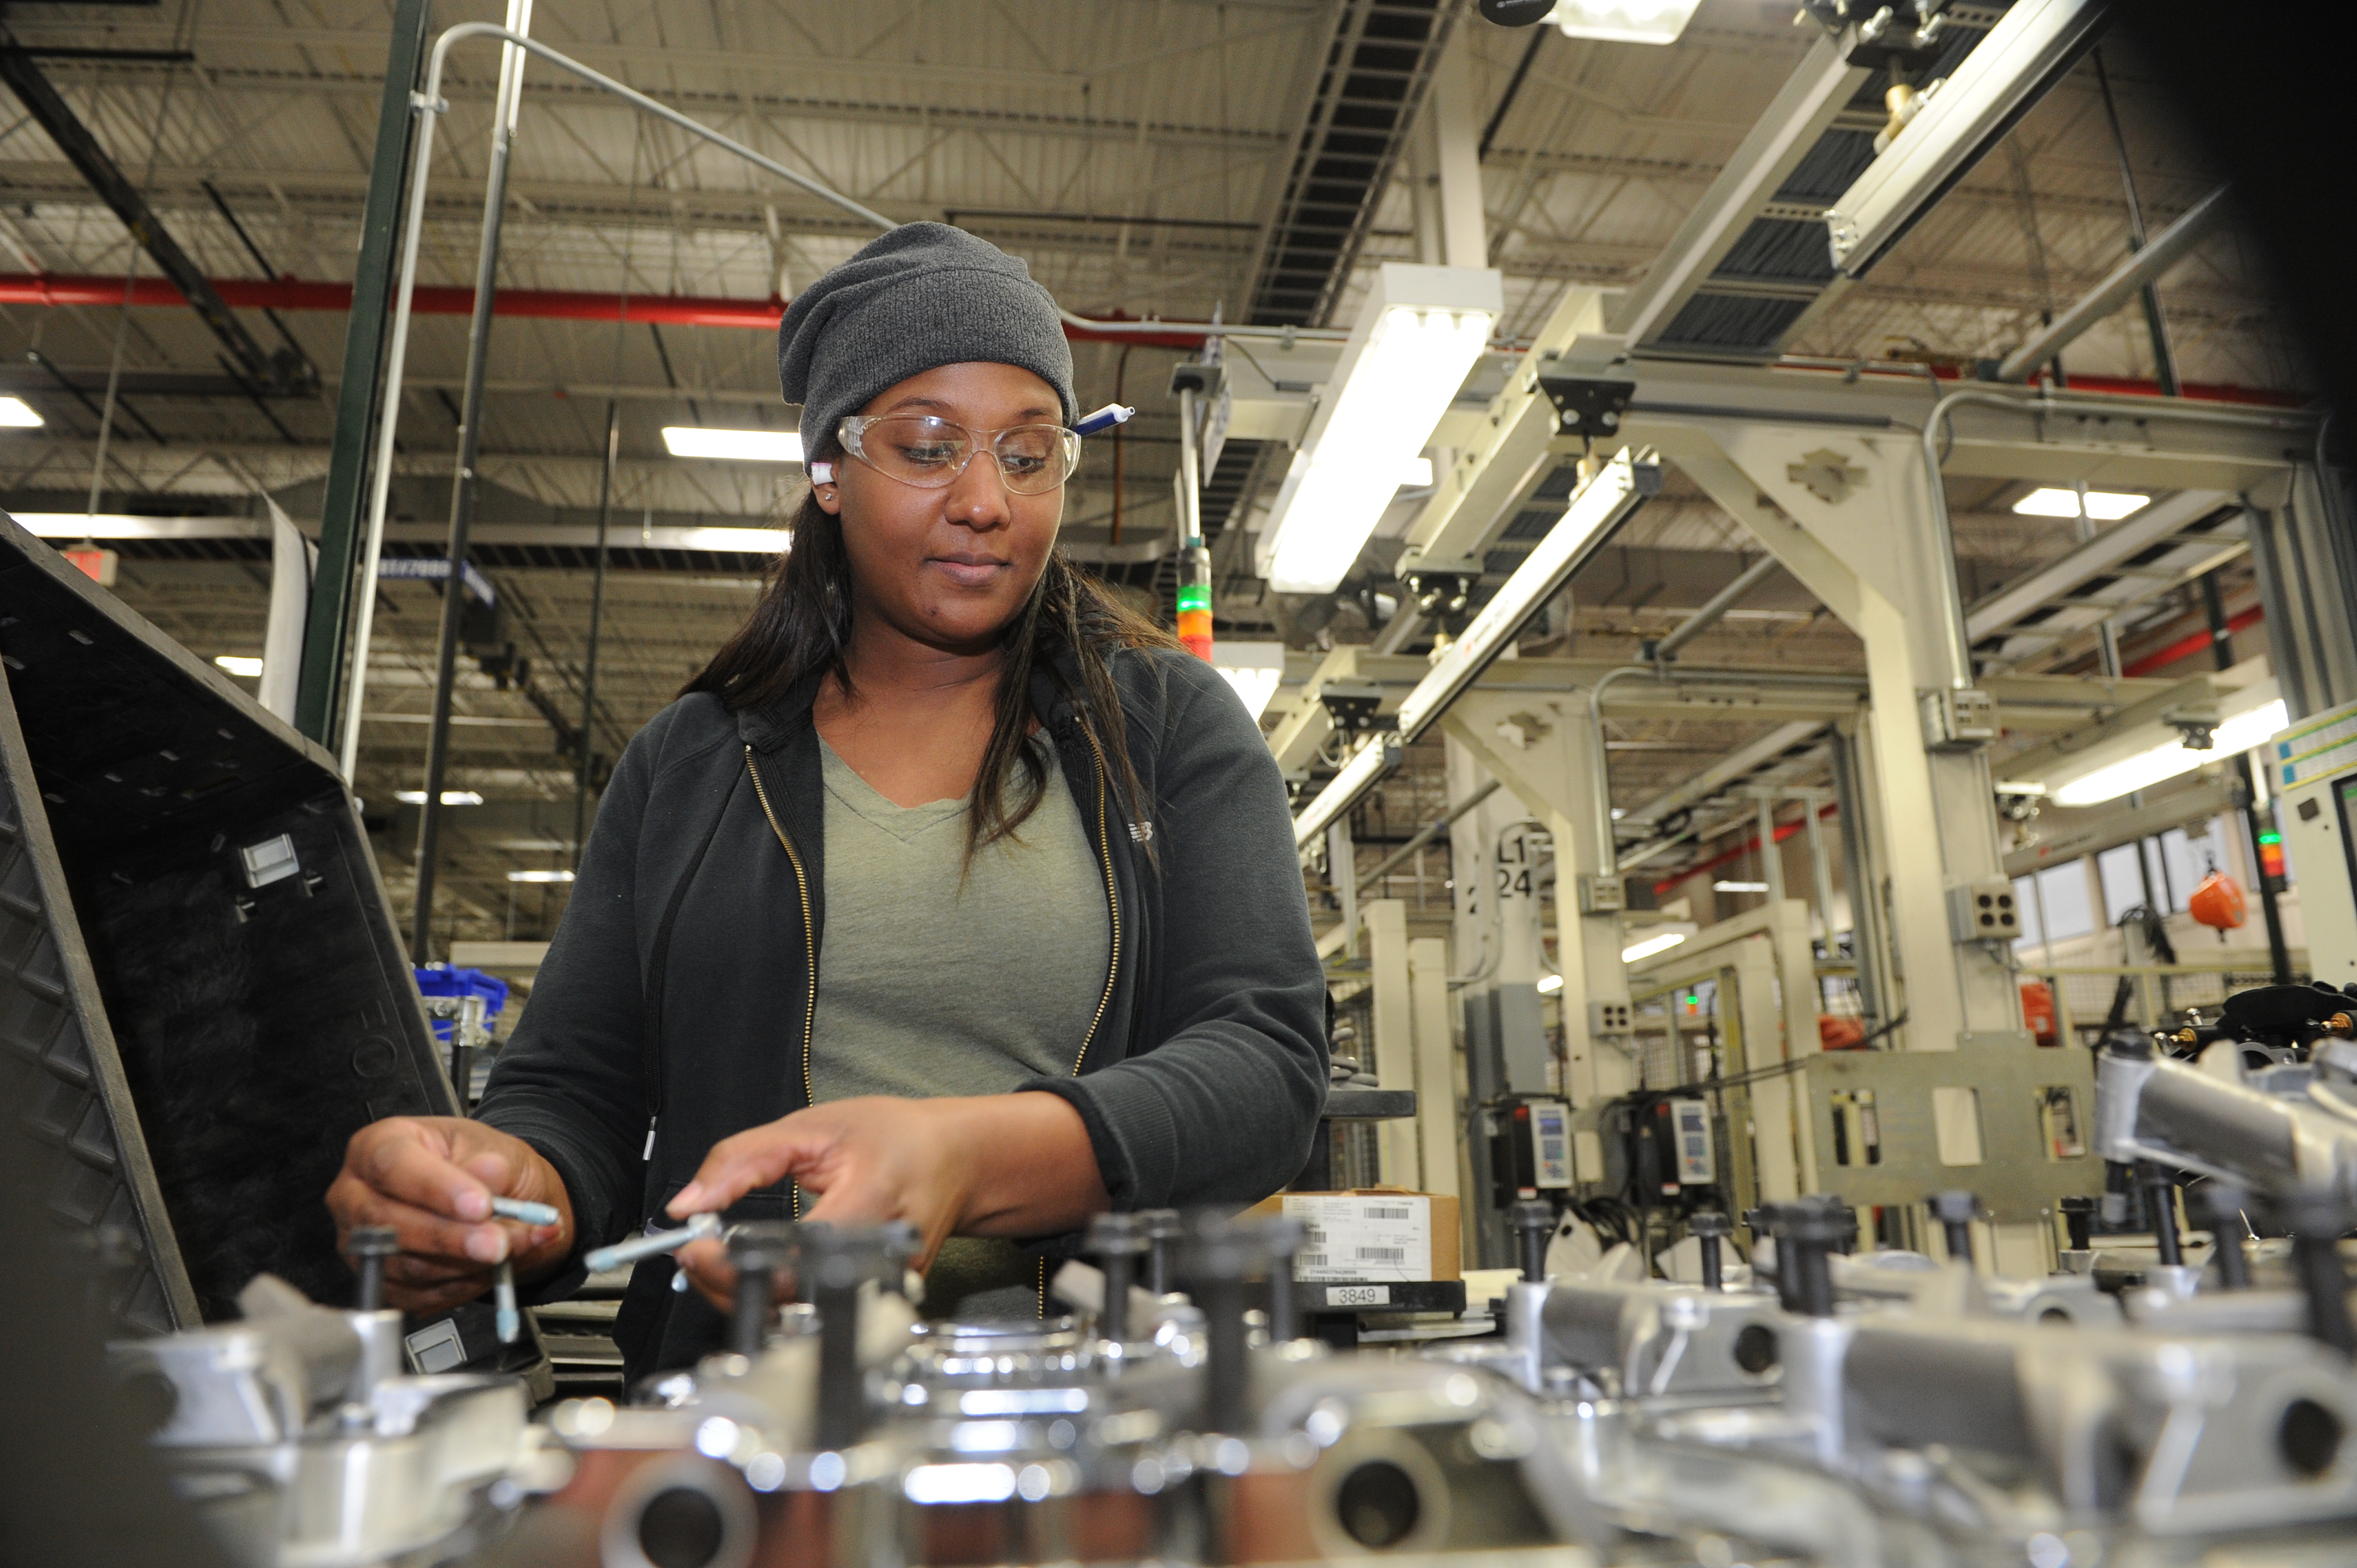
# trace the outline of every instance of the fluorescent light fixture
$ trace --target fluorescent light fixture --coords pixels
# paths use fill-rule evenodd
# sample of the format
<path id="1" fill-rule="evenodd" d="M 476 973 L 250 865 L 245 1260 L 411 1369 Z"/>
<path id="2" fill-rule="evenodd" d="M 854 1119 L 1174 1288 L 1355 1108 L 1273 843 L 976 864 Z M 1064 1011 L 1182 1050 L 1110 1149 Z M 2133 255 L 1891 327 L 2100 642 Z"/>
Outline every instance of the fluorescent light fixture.
<path id="1" fill-rule="evenodd" d="M 2192 750 L 2173 740 L 2104 766 L 2053 789 L 2050 797 L 2059 807 L 2083 807 L 2100 803 L 2191 771 L 2204 764 L 2223 760 L 2263 745 L 2289 725 L 2287 704 L 2278 697 L 2224 717 L 2213 732 L 2213 745 L 2206 750 Z"/>
<path id="2" fill-rule="evenodd" d="M 45 425 L 45 421 L 38 412 L 18 397 L 0 394 L 0 428 L 37 428 Z"/>
<path id="3" fill-rule="evenodd" d="M 1398 490 L 1408 456 L 1422 452 L 1482 351 L 1502 306 L 1501 275 L 1497 270 L 1386 263 L 1379 271 L 1260 534 L 1254 564 L 1276 592 L 1324 594 L 1338 586 Z"/>
<path id="4" fill-rule="evenodd" d="M 1381 734 L 1370 737 L 1296 820 L 1297 849 L 1308 848 L 1335 821 L 1343 816 L 1370 789 L 1398 765 L 1402 746 L 1396 736 Z"/>
<path id="5" fill-rule="evenodd" d="M 2012 511 L 2018 515 L 2067 519 L 2078 518 L 2080 498 L 2074 489 L 2056 487 L 2043 487 L 2034 489 L 2013 506 Z M 2098 521 L 2115 521 L 2124 519 L 2147 507 L 2151 498 L 2139 494 L 2090 490 L 2085 497 L 2086 516 Z"/>
<path id="6" fill-rule="evenodd" d="M 483 803 L 483 797 L 476 791 L 446 789 L 441 793 L 440 803 L 445 806 L 479 805 Z M 396 800 L 407 804 L 423 804 L 425 798 L 423 790 L 402 790 L 394 792 Z"/>
<path id="7" fill-rule="evenodd" d="M 1577 38 L 1666 46 L 1676 41 L 1698 7 L 1701 0 L 1560 0 L 1546 18 L 1566 36 Z"/>
<path id="8" fill-rule="evenodd" d="M 506 879 L 511 883 L 529 884 L 555 884 L 571 883 L 576 878 L 573 870 L 516 870 L 506 873 Z"/>
<path id="9" fill-rule="evenodd" d="M 1410 460 L 1405 468 L 1400 482 L 1400 489 L 1430 489 L 1434 482 L 1434 471 L 1430 456 L 1419 456 Z"/>
<path id="10" fill-rule="evenodd" d="M 1687 933 L 1681 931 L 1664 931 L 1640 940 L 1623 950 L 1621 955 L 1624 963 L 1635 962 L 1679 945 L 1687 940 Z"/>
<path id="11" fill-rule="evenodd" d="M 261 658 L 250 656 L 222 655 L 216 657 L 213 661 L 217 666 L 231 675 L 249 678 L 257 677 L 262 673 L 264 661 Z"/>
<path id="12" fill-rule="evenodd" d="M 2018 0 L 1963 59 L 1889 146 L 1824 212 L 1833 262 L 1852 278 L 1865 274 L 2001 139 L 2030 104 L 2077 61 L 2112 13 L 2097 0 Z M 1894 32 L 1912 30 L 1904 23 L 1894 25 Z"/>
<path id="13" fill-rule="evenodd" d="M 800 433 L 672 426 L 662 429 L 668 451 L 674 456 L 731 460 L 800 463 L 804 459 Z"/>
<path id="14" fill-rule="evenodd" d="M 1214 642 L 1212 663 L 1257 720 L 1284 678 L 1286 645 L 1272 641 L 1246 642 Z"/>
<path id="15" fill-rule="evenodd" d="M 1662 483 L 1658 458 L 1651 448 L 1638 455 L 1624 447 L 1570 497 L 1565 513 L 1406 697 L 1398 711 L 1399 732 L 1405 743 L 1418 737 L 1504 649 L 1532 616 L 1556 593 L 1595 549 L 1647 497 L 1657 492 Z"/>
<path id="16" fill-rule="evenodd" d="M 1564 983 L 1563 977 L 1560 973 L 1543 975 L 1536 983 L 1536 991 L 1542 994 L 1555 994 L 1561 992 Z"/>
<path id="17" fill-rule="evenodd" d="M 1712 884 L 1714 891 L 1727 893 L 1763 894 L 1770 890 L 1768 883 L 1760 881 L 1717 880 Z"/>

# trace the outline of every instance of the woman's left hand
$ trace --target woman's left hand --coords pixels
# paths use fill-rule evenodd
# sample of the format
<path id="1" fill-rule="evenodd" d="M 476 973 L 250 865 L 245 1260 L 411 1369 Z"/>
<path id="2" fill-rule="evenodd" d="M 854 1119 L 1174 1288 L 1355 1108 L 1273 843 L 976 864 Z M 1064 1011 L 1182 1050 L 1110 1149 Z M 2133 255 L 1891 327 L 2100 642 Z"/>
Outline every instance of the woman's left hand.
<path id="1" fill-rule="evenodd" d="M 915 1100 L 867 1097 L 828 1102 L 735 1135 L 714 1145 L 692 1182 L 672 1199 L 668 1211 L 676 1219 L 724 1209 L 749 1192 L 790 1177 L 817 1198 L 802 1219 L 855 1225 L 903 1219 L 916 1226 L 921 1240 L 913 1266 L 923 1272 L 950 1234 L 1036 1235 L 1073 1228 L 1110 1205 L 1084 1126 L 1069 1102 L 1050 1093 Z M 735 1275 L 721 1242 L 707 1240 L 681 1249 L 678 1261 L 698 1290 L 724 1310 L 730 1305 Z"/>

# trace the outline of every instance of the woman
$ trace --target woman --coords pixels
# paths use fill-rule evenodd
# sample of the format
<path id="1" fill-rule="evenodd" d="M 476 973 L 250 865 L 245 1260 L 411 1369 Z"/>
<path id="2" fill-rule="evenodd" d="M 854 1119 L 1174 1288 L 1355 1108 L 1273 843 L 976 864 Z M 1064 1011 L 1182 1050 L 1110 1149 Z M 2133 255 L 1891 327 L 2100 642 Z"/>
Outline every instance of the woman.
<path id="1" fill-rule="evenodd" d="M 801 414 L 813 485 L 778 572 L 742 629 L 628 747 L 603 800 L 569 907 L 476 1120 L 393 1118 L 356 1134 L 328 1199 L 341 1227 L 393 1224 L 405 1253 L 388 1267 L 388 1298 L 411 1311 L 440 1311 L 482 1293 L 502 1260 L 545 1299 L 576 1286 L 582 1250 L 694 1214 L 915 1223 L 931 1315 L 1038 1313 L 1049 1254 L 1098 1210 L 1254 1202 L 1299 1171 L 1324 1098 L 1323 994 L 1280 777 L 1254 724 L 1216 672 L 1101 592 L 1054 550 L 1064 482 L 1079 455 L 1070 352 L 1052 301 L 1017 260 L 945 225 L 909 224 L 875 242 L 794 301 L 780 330 L 780 383 Z M 673 1262 L 656 1259 L 634 1274 L 616 1331 L 631 1373 L 684 1363 L 718 1343 L 715 1306 L 671 1288 Z M 707 1241 L 679 1260 L 710 1302 L 726 1301 L 726 1260 Z M 490 1217 L 494 1194 L 553 1203 L 562 1222 L 530 1228 Z"/>

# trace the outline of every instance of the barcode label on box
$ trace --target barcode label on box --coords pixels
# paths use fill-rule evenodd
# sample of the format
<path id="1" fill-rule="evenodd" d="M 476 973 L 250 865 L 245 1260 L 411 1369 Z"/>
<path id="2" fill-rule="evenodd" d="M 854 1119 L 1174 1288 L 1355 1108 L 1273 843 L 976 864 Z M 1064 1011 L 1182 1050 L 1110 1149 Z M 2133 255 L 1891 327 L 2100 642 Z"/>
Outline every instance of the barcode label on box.
<path id="1" fill-rule="evenodd" d="M 1412 1282 L 1431 1279 L 1432 1234 L 1430 1199 L 1420 1195 L 1286 1194 L 1282 1201 L 1286 1215 L 1304 1221 L 1309 1241 L 1295 1258 L 1295 1278 L 1303 1282 Z"/>

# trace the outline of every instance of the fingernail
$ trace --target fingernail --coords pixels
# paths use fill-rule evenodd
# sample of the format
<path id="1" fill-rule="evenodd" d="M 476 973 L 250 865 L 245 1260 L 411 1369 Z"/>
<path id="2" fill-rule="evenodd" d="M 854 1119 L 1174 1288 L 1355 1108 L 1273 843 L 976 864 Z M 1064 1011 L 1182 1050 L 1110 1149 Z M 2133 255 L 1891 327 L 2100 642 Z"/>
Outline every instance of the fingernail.
<path id="1" fill-rule="evenodd" d="M 668 1207 L 669 1210 L 676 1216 L 685 1211 L 683 1206 L 690 1206 L 702 1200 L 704 1194 L 700 1184 L 692 1182 L 674 1196 Z"/>
<path id="2" fill-rule="evenodd" d="M 469 1234 L 467 1243 L 468 1254 L 478 1261 L 488 1263 L 497 1263 L 505 1261 L 508 1250 L 506 1235 L 496 1228 L 486 1227 Z"/>
<path id="3" fill-rule="evenodd" d="M 453 1208 L 457 1218 L 468 1220 L 479 1220 L 488 1218 L 490 1213 L 490 1199 L 484 1192 L 475 1187 L 458 1190 L 453 1200 Z"/>

